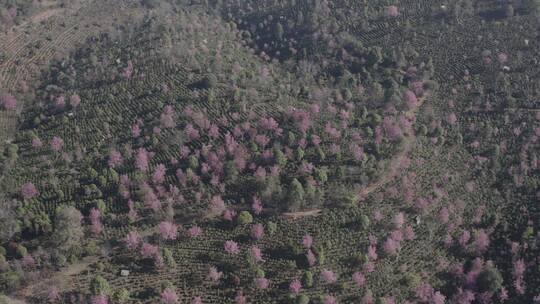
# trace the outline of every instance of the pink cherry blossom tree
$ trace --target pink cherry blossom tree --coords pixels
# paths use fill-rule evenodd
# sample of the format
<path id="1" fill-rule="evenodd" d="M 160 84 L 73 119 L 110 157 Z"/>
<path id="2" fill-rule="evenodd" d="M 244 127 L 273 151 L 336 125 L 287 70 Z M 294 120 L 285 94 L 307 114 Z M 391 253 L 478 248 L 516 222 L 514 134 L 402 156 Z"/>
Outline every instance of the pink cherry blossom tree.
<path id="1" fill-rule="evenodd" d="M 223 218 L 228 221 L 232 222 L 236 216 L 236 211 L 231 209 L 226 209 L 223 213 Z"/>
<path id="2" fill-rule="evenodd" d="M 404 99 L 405 103 L 409 109 L 413 109 L 418 104 L 418 100 L 416 95 L 413 91 L 409 90 L 406 90 L 404 94 Z"/>
<path id="3" fill-rule="evenodd" d="M 298 295 L 302 289 L 302 285 L 300 281 L 298 279 L 294 279 L 289 285 L 289 292 L 293 295 Z"/>
<path id="4" fill-rule="evenodd" d="M 254 240 L 259 240 L 263 237 L 264 233 L 264 227 L 262 224 L 258 223 L 256 224 L 254 224 L 251 229 L 251 238 Z"/>
<path id="5" fill-rule="evenodd" d="M 121 165 L 123 161 L 123 160 L 122 156 L 120 152 L 116 150 L 112 150 L 109 155 L 108 164 L 109 167 L 111 168 L 115 168 Z"/>
<path id="6" fill-rule="evenodd" d="M 55 105 L 57 109 L 64 109 L 66 104 L 65 100 L 65 96 L 63 95 L 59 95 L 61 96 L 56 97 L 55 101 Z"/>
<path id="7" fill-rule="evenodd" d="M 187 124 L 185 128 L 184 127 L 184 131 L 189 140 L 192 141 L 198 139 L 200 136 L 200 134 L 198 130 L 194 128 L 192 124 Z"/>
<path id="8" fill-rule="evenodd" d="M 99 210 L 93 207 L 90 211 L 89 218 L 91 223 L 90 230 L 94 235 L 100 234 L 103 229 L 103 227 L 101 221 L 101 214 Z"/>
<path id="9" fill-rule="evenodd" d="M 131 79 L 131 78 L 133 74 L 134 68 L 133 64 L 131 60 L 129 60 L 126 67 L 123 70 L 121 74 L 125 79 Z"/>
<path id="10" fill-rule="evenodd" d="M 302 245 L 307 249 L 311 248 L 313 244 L 313 238 L 308 234 L 307 234 L 303 236 L 302 241 Z"/>
<path id="11" fill-rule="evenodd" d="M 70 97 L 70 104 L 72 108 L 77 108 L 80 104 L 81 103 L 81 99 L 79 95 L 75 94 Z"/>
<path id="12" fill-rule="evenodd" d="M 140 253 L 143 258 L 153 258 L 158 255 L 159 251 L 158 247 L 154 245 L 147 243 L 143 243 L 141 247 Z"/>
<path id="13" fill-rule="evenodd" d="M 241 290 L 240 290 L 236 293 L 235 300 L 235 304 L 245 304 L 247 303 L 247 299 L 246 298 Z"/>
<path id="14" fill-rule="evenodd" d="M 21 194 L 24 200 L 29 200 L 37 196 L 39 193 L 37 189 L 32 182 L 27 182 L 21 186 Z"/>
<path id="15" fill-rule="evenodd" d="M 388 17 L 397 17 L 399 15 L 399 11 L 397 6 L 393 5 L 389 6 L 388 5 L 385 9 L 385 12 Z"/>
<path id="16" fill-rule="evenodd" d="M 95 295 L 97 296 L 93 296 L 91 300 L 91 304 L 108 304 L 108 297 L 105 295 Z"/>
<path id="17" fill-rule="evenodd" d="M 479 230 L 478 230 L 475 236 L 474 245 L 473 244 L 474 248 L 476 254 L 479 255 L 483 254 L 487 249 L 489 245 L 489 237 L 485 230 L 481 229 Z"/>
<path id="18" fill-rule="evenodd" d="M 368 256 L 370 260 L 375 261 L 377 260 L 378 256 L 376 251 L 377 251 L 376 247 L 374 245 L 370 245 L 368 248 Z"/>
<path id="19" fill-rule="evenodd" d="M 173 304 L 178 303 L 179 298 L 175 291 L 174 290 L 170 288 L 167 288 L 163 290 L 161 294 L 161 299 L 162 303 L 167 304 Z"/>
<path id="20" fill-rule="evenodd" d="M 416 297 L 421 301 L 428 302 L 432 297 L 434 293 L 435 292 L 433 287 L 428 283 L 424 282 L 417 287 L 415 293 L 416 293 Z"/>
<path id="21" fill-rule="evenodd" d="M 458 288 L 458 291 L 452 296 L 452 300 L 451 303 L 462 304 L 472 304 L 475 299 L 475 295 L 472 291 L 467 289 L 463 290 L 462 288 Z"/>
<path id="22" fill-rule="evenodd" d="M 362 271 L 365 273 L 371 273 L 375 271 L 375 264 L 371 261 L 367 261 L 369 262 L 365 262 L 362 266 Z"/>
<path id="23" fill-rule="evenodd" d="M 471 237 L 471 235 L 469 231 L 468 230 L 464 230 L 460 237 L 459 237 L 458 241 L 461 247 L 465 248 L 469 241 Z"/>
<path id="24" fill-rule="evenodd" d="M 315 255 L 310 248 L 309 250 L 308 248 L 308 252 L 306 254 L 306 258 L 310 267 L 313 267 L 316 263 L 317 260 Z"/>
<path id="25" fill-rule="evenodd" d="M 447 119 L 446 119 L 449 124 L 451 125 L 455 125 L 456 121 L 457 123 L 457 118 L 456 114 L 452 112 L 447 115 Z"/>
<path id="26" fill-rule="evenodd" d="M 135 159 L 135 166 L 138 170 L 142 171 L 146 171 L 148 169 L 149 161 L 149 154 L 147 150 L 143 148 L 139 148 L 141 149 L 138 149 Z"/>
<path id="27" fill-rule="evenodd" d="M 228 254 L 235 255 L 239 253 L 240 251 L 239 247 L 237 243 L 231 240 L 229 240 L 224 243 L 224 249 Z"/>
<path id="28" fill-rule="evenodd" d="M 217 215 L 221 215 L 226 209 L 225 203 L 221 197 L 222 196 L 217 195 L 213 196 L 210 202 L 209 207 L 209 215 L 215 216 Z"/>
<path id="29" fill-rule="evenodd" d="M 133 138 L 138 138 L 141 134 L 141 123 L 137 122 L 131 126 L 131 134 Z"/>
<path id="30" fill-rule="evenodd" d="M 436 291 L 433 295 L 430 303 L 437 304 L 445 304 L 446 297 L 438 291 Z"/>
<path id="31" fill-rule="evenodd" d="M 330 295 L 326 295 L 325 294 L 323 303 L 326 304 L 337 304 L 337 300 L 334 296 Z"/>
<path id="32" fill-rule="evenodd" d="M 164 181 L 165 180 L 166 168 L 164 164 L 158 164 L 154 170 L 154 172 L 152 176 L 152 180 L 154 184 L 162 184 Z"/>
<path id="33" fill-rule="evenodd" d="M 224 274 L 221 272 L 219 272 L 217 268 L 213 266 L 210 266 L 208 270 L 207 278 L 213 282 L 218 282 L 222 276 Z"/>
<path id="34" fill-rule="evenodd" d="M 31 144 L 34 149 L 35 149 L 39 148 L 43 146 L 43 143 L 40 138 L 36 137 L 35 136 L 32 140 Z"/>
<path id="35" fill-rule="evenodd" d="M 368 289 L 362 298 L 360 303 L 363 304 L 374 304 L 375 302 L 373 298 L 373 295 L 370 289 L 369 291 Z"/>
<path id="36" fill-rule="evenodd" d="M 513 267 L 514 285 L 516 292 L 516 293 L 521 295 L 525 293 L 525 285 L 524 276 L 526 268 L 526 267 L 525 263 L 523 259 L 519 259 L 513 263 Z"/>
<path id="37" fill-rule="evenodd" d="M 366 279 L 364 275 L 360 272 L 355 272 L 354 274 L 353 272 L 352 278 L 356 285 L 360 288 L 364 286 Z"/>
<path id="38" fill-rule="evenodd" d="M 9 94 L 4 94 L 0 99 L 0 104 L 7 110 L 15 110 L 17 106 L 17 101 L 15 97 Z"/>
<path id="39" fill-rule="evenodd" d="M 383 245 L 383 249 L 385 253 L 389 255 L 393 255 L 396 254 L 399 248 L 399 242 L 395 241 L 393 238 L 389 237 L 388 237 L 384 243 Z"/>
<path id="40" fill-rule="evenodd" d="M 51 149 L 55 152 L 59 152 L 62 150 L 64 143 L 63 139 L 59 137 L 55 136 L 54 136 L 51 141 L 50 144 Z"/>
<path id="41" fill-rule="evenodd" d="M 411 240 L 415 239 L 416 236 L 413 227 L 410 225 L 408 225 L 404 228 L 404 232 L 403 232 L 405 240 Z"/>
<path id="42" fill-rule="evenodd" d="M 262 117 L 259 121 L 259 126 L 263 129 L 269 131 L 274 131 L 278 129 L 279 128 L 279 124 L 271 117 Z"/>
<path id="43" fill-rule="evenodd" d="M 22 262 L 22 266 L 27 269 L 30 269 L 35 267 L 35 260 L 31 254 L 28 254 L 24 255 L 21 262 Z"/>
<path id="44" fill-rule="evenodd" d="M 158 225 L 158 229 L 161 236 L 164 240 L 174 240 L 177 238 L 178 228 L 175 224 L 172 223 L 167 221 L 163 221 Z"/>
<path id="45" fill-rule="evenodd" d="M 187 230 L 188 232 L 189 237 L 194 238 L 201 236 L 203 232 L 202 228 L 201 228 L 197 226 L 192 226 Z"/>
<path id="46" fill-rule="evenodd" d="M 141 237 L 139 233 L 136 231 L 132 231 L 128 233 L 124 239 L 124 243 L 125 242 L 128 249 L 132 250 L 136 249 L 141 241 Z"/>
<path id="47" fill-rule="evenodd" d="M 265 278 L 255 278 L 254 280 L 255 286 L 259 289 L 263 290 L 268 288 L 269 284 L 269 280 Z"/>
<path id="48" fill-rule="evenodd" d="M 168 106 L 165 106 L 162 113 L 160 117 L 160 126 L 163 128 L 174 128 L 176 125 L 174 114 L 174 110 L 171 105 L 166 105 Z"/>
<path id="49" fill-rule="evenodd" d="M 253 210 L 254 214 L 259 215 L 260 215 L 263 209 L 261 200 L 258 197 L 254 196 L 253 198 L 253 202 L 251 206 L 252 210 Z"/>
<path id="50" fill-rule="evenodd" d="M 55 286 L 50 286 L 47 292 L 47 299 L 49 302 L 53 302 L 53 303 L 60 300 L 60 294 L 58 288 Z"/>
<path id="51" fill-rule="evenodd" d="M 195 296 L 197 297 L 194 297 L 191 303 L 192 304 L 203 304 L 202 298 L 199 296 Z"/>
<path id="52" fill-rule="evenodd" d="M 500 64 L 504 64 L 508 62 L 508 55 L 505 53 L 499 53 L 497 56 L 497 58 Z"/>
<path id="53" fill-rule="evenodd" d="M 262 252 L 260 248 L 256 246 L 252 246 L 250 249 L 250 253 L 251 257 L 256 263 L 260 263 L 264 262 L 264 260 L 262 256 Z"/>
<path id="54" fill-rule="evenodd" d="M 446 207 L 444 207 L 440 210 L 439 215 L 439 220 L 443 223 L 445 224 L 448 223 L 450 215 L 449 209 Z"/>
<path id="55" fill-rule="evenodd" d="M 329 284 L 335 283 L 337 281 L 337 277 L 335 273 L 329 270 L 324 269 L 324 270 L 321 271 L 321 279 L 324 283 Z"/>

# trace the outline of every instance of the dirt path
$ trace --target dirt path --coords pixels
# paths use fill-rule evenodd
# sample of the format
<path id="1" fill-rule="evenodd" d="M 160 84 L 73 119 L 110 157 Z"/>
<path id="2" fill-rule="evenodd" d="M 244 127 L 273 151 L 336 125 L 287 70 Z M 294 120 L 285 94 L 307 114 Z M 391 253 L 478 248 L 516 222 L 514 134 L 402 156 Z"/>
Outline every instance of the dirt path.
<path id="1" fill-rule="evenodd" d="M 30 18 L 30 19 L 25 21 L 18 25 L 17 24 L 17 28 L 22 28 L 30 23 L 38 23 L 46 20 L 51 17 L 59 14 L 65 10 L 62 8 L 50 8 L 31 17 Z"/>
<path id="2" fill-rule="evenodd" d="M 299 218 L 313 216 L 318 216 L 322 212 L 321 209 L 311 209 L 311 210 L 295 212 L 292 212 L 282 213 L 282 216 L 287 219 L 295 220 Z"/>
<path id="3" fill-rule="evenodd" d="M 47 293 L 48 290 L 52 285 L 63 291 L 69 290 L 72 278 L 85 270 L 92 264 L 98 262 L 98 257 L 94 256 L 84 258 L 78 262 L 70 265 L 54 273 L 50 278 L 41 280 L 25 287 L 17 293 L 16 298 L 12 298 L 13 301 L 19 301 L 14 303 L 26 303 L 21 301 L 17 298 L 21 298 L 23 299 L 30 296 L 34 296 Z"/>
<path id="4" fill-rule="evenodd" d="M 13 298 L 9 298 L 8 296 L 6 304 L 7 303 L 8 304 L 25 304 L 27 303 L 23 301 L 18 299 Z"/>
<path id="5" fill-rule="evenodd" d="M 378 180 L 363 188 L 357 193 L 360 200 L 364 199 L 371 193 L 381 188 L 392 180 L 402 172 L 402 165 L 408 156 L 416 141 L 416 135 L 413 133 L 404 138 L 404 142 L 403 149 L 390 160 L 389 168 Z M 316 216 L 321 214 L 321 209 L 312 209 L 306 211 L 283 213 L 282 215 L 284 218 L 294 220 L 305 217 Z M 418 111 L 425 100 L 429 96 L 425 96 L 418 99 L 418 104 L 412 109 L 404 113 L 406 117 L 414 120 Z"/>
<path id="6" fill-rule="evenodd" d="M 416 141 L 416 135 L 413 131 L 413 133 L 406 137 L 404 139 L 403 149 L 391 159 L 388 171 L 384 174 L 376 181 L 366 187 L 361 189 L 358 193 L 360 200 L 365 199 L 369 194 L 382 187 L 393 180 L 397 176 L 403 171 L 401 167 L 403 163 L 408 156 L 414 145 Z M 409 118 L 414 120 L 418 111 L 425 100 L 429 96 L 425 96 L 418 99 L 418 103 L 416 107 L 404 113 Z"/>
<path id="7" fill-rule="evenodd" d="M 53 16 L 58 15 L 65 10 L 61 8 L 55 8 L 53 9 L 49 9 L 38 14 L 32 17 L 30 21 L 33 23 L 38 23 L 42 21 L 44 21 Z"/>

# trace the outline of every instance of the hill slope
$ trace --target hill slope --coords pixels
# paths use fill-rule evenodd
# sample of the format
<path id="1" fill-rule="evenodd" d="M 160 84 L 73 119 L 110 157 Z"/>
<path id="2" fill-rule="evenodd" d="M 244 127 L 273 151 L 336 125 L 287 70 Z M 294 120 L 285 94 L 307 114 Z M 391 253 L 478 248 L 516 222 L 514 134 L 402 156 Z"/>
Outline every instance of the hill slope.
<path id="1" fill-rule="evenodd" d="M 0 75 L 4 149 L 2 160 L 2 240 L 0 288 L 5 294 L 28 302 L 109 303 L 232 303 L 508 303 L 534 303 L 540 293 L 538 258 L 538 138 L 540 132 L 538 52 L 538 24 L 533 1 L 505 5 L 492 1 L 401 1 L 398 6 L 386 1 L 168 1 L 94 1 L 53 6 L 27 16 L 2 36 Z"/>

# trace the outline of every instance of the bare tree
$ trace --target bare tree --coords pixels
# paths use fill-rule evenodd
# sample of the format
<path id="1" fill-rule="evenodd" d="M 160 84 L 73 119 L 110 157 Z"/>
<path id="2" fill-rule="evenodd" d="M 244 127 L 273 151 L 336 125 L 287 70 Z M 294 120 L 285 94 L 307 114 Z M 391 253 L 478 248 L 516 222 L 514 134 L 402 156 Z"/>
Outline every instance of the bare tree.
<path id="1" fill-rule="evenodd" d="M 60 206 L 57 210 L 54 226 L 55 226 L 54 232 L 52 236 L 52 241 L 57 248 L 65 252 L 71 251 L 74 247 L 79 246 L 82 239 L 83 239 L 84 233 L 81 223 L 83 217 L 79 211 L 75 207 L 69 206 Z"/>
<path id="2" fill-rule="evenodd" d="M 8 199 L 3 195 L 0 195 L 0 241 L 3 242 L 10 240 L 16 233 L 20 231 L 20 227 L 16 217 L 15 211 L 17 205 L 17 201 Z"/>

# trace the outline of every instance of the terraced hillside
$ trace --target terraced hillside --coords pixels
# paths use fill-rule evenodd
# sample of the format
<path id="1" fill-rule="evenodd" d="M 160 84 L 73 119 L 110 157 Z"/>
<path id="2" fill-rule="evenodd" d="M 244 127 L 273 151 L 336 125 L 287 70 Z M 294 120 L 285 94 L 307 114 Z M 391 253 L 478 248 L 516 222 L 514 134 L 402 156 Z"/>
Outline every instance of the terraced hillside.
<path id="1" fill-rule="evenodd" d="M 535 1 L 381 1 L 270 0 L 224 1 L 162 1 L 96 0 L 72 3 L 40 2 L 11 23 L 0 39 L 0 92 L 3 148 L 0 211 L 0 290 L 8 301 L 36 303 L 318 303 L 535 303 L 540 301 L 538 156 L 540 129 L 538 54 L 540 4 Z M 17 5 L 8 3 L 5 12 Z"/>
<path id="2" fill-rule="evenodd" d="M 92 1 L 86 1 L 83 5 L 76 2 L 68 8 L 54 5 L 43 5 L 40 12 L 35 14 L 19 24 L 14 26 L 1 36 L 3 42 L 0 46 L 1 62 L 0 69 L 0 88 L 6 94 L 15 95 L 19 101 L 15 110 L 0 113 L 3 129 L 7 131 L 2 133 L 2 142 L 12 138 L 17 125 L 17 115 L 24 106 L 26 100 L 32 100 L 36 82 L 43 66 L 47 66 L 53 58 L 67 54 L 79 44 L 84 43 L 88 37 L 105 30 L 104 27 L 111 26 L 116 22 L 121 22 L 122 18 L 126 18 L 126 14 L 131 14 L 122 6 L 112 7 L 111 14 L 106 15 L 98 24 L 95 20 L 103 13 L 102 8 L 98 8 Z"/>

